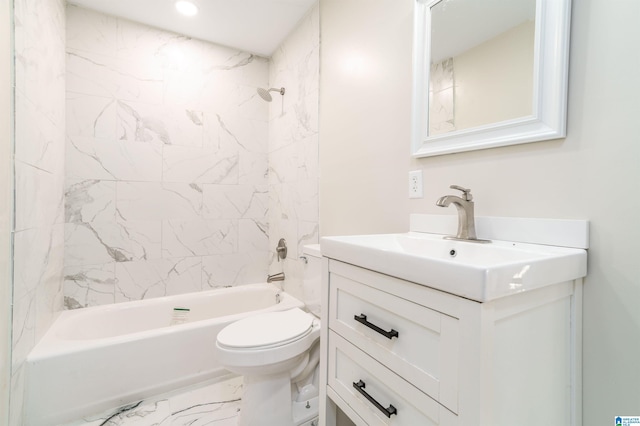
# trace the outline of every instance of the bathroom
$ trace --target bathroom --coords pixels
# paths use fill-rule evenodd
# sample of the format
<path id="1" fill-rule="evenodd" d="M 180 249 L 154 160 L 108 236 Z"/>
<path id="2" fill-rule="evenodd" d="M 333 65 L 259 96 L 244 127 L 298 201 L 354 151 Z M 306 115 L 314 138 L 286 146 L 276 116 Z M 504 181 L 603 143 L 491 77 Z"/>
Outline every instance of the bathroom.
<path id="1" fill-rule="evenodd" d="M 453 182 L 473 187 L 479 216 L 494 216 L 589 219 L 591 229 L 588 272 L 584 292 L 583 379 L 583 425 L 607 424 L 620 414 L 636 415 L 639 411 L 640 377 L 635 361 L 640 357 L 640 321 L 636 301 L 640 300 L 637 258 L 640 237 L 635 218 L 639 202 L 634 196 L 640 181 L 636 165 L 640 155 L 637 120 L 639 55 L 631 47 L 640 35 L 635 23 L 640 17 L 638 2 L 593 0 L 574 2 L 572 12 L 567 138 L 550 141 L 419 159 L 410 158 L 413 1 L 320 0 L 318 8 L 321 43 L 319 54 L 319 120 L 316 126 L 321 174 L 316 170 L 318 212 L 307 211 L 297 216 L 302 224 L 288 220 L 269 225 L 269 242 L 260 242 L 264 265 L 279 266 L 269 257 L 280 236 L 291 236 L 288 241 L 297 241 L 298 236 L 312 235 L 307 242 L 317 242 L 318 236 L 395 232 L 407 232 L 409 213 L 441 213 L 434 202 Z M 14 313 L 14 339 L 26 337 L 33 344 L 62 304 L 59 285 L 46 286 L 48 277 L 60 271 L 26 269 L 32 275 L 24 277 L 17 273 L 21 265 L 13 264 L 14 279 L 9 279 L 9 264 L 20 262 L 17 250 L 13 257 L 6 251 L 12 230 L 21 230 L 32 256 L 47 257 L 54 270 L 63 260 L 55 247 L 64 247 L 63 220 L 57 220 L 61 207 L 47 187 L 35 184 L 24 191 L 37 193 L 37 209 L 28 209 L 24 218 L 16 217 L 16 228 L 12 227 L 6 204 L 2 206 L 0 272 L 12 286 L 3 286 L 2 396 L 0 413 L 8 413 L 9 366 L 7 359 L 12 349 L 14 361 L 26 355 L 31 347 L 23 341 L 12 347 L 5 345 L 11 332 L 10 305 Z M 44 114 L 34 131 L 56 134 L 61 131 L 60 105 L 46 98 L 48 111 L 36 110 L 29 113 Z M 409 200 L 406 193 L 408 171 L 422 169 L 425 183 L 425 198 Z M 2 133 L 2 194 L 11 194 L 7 173 L 12 166 L 8 133 Z M 59 162 L 47 160 L 53 166 L 34 165 L 26 171 L 44 174 L 47 184 L 61 189 Z M 61 63 L 57 52 L 64 51 L 64 38 L 58 34 L 51 51 L 37 52 L 51 70 Z M 285 265 L 295 277 L 299 248 L 295 246 Z M 20 404 L 20 374 L 14 375 L 12 398 Z M 4 32 L 9 28 L 8 1 L 3 1 L 1 14 Z M 52 213 L 54 226 L 20 225 L 20 220 L 46 223 Z M 283 196 L 310 191 L 306 188 L 283 187 Z M 3 68 L 2 93 L 9 90 L 11 79 Z M 255 108 L 277 108 L 277 95 L 271 105 L 252 103 Z M 39 84 L 49 86 L 61 76 L 52 76 Z M 20 282 L 41 283 L 38 287 L 20 288 Z M 622 200 L 632 206 L 617 206 L 607 200 Z M 33 238 L 46 238 L 46 244 L 35 244 Z M 43 202 L 52 207 L 53 213 L 43 211 Z M 16 69 L 16 83 L 19 87 L 21 73 Z M 33 301 L 20 296 L 36 294 Z M 104 297 L 102 290 L 90 298 Z M 295 91 L 295 84 L 281 84 Z M 38 260 L 22 260 L 32 266 Z M 55 99 L 65 99 L 64 90 Z M 48 20 L 41 10 L 38 17 Z M 282 153 L 283 162 L 291 156 Z M 16 111 L 17 127 L 21 115 Z M 267 138 L 273 137 L 269 126 Z"/>

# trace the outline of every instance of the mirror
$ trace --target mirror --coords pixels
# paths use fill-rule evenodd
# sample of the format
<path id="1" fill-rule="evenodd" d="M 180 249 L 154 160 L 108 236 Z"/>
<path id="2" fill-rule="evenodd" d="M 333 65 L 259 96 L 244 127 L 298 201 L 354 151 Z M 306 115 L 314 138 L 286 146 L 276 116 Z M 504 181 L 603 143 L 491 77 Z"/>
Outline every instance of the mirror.
<path id="1" fill-rule="evenodd" d="M 414 51 L 413 157 L 423 157 L 559 138 L 565 136 L 570 8 L 570 0 L 415 0 Z"/>

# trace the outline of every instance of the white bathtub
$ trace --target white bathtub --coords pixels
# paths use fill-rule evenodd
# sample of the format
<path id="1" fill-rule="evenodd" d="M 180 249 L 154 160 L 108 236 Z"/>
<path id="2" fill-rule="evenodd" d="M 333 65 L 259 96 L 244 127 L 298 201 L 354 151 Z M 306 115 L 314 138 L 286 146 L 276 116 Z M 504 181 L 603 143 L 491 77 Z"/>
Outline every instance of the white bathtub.
<path id="1" fill-rule="evenodd" d="M 215 352 L 216 334 L 229 323 L 255 313 L 301 307 L 303 303 L 270 284 L 252 284 L 202 292 L 63 312 L 28 356 L 26 368 L 25 423 L 31 426 L 50 425 L 76 420 L 82 417 L 143 399 L 153 395 L 199 382 L 225 376 L 230 374 L 217 363 Z M 174 307 L 189 308 L 188 322 L 178 325 L 170 325 Z"/>

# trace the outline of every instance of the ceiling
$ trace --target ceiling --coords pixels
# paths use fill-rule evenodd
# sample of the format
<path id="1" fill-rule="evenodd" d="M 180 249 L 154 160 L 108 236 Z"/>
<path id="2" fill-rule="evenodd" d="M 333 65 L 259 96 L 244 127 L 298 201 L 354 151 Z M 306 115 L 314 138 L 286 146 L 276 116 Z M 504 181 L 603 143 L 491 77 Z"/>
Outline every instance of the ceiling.
<path id="1" fill-rule="evenodd" d="M 167 30 L 267 57 L 271 55 L 317 0 L 191 0 L 199 7 L 199 14 L 194 17 L 186 17 L 178 14 L 174 6 L 175 0 L 67 0 L 69 3 L 108 14 Z"/>

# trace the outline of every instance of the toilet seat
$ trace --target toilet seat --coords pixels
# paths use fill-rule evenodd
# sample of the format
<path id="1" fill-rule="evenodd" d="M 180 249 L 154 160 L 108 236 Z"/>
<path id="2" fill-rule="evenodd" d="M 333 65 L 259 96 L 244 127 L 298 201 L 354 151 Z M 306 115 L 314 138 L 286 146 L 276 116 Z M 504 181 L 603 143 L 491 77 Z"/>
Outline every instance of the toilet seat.
<path id="1" fill-rule="evenodd" d="M 220 347 L 237 350 L 255 350 L 272 348 L 286 345 L 304 337 L 312 331 L 314 317 L 298 308 L 294 308 L 286 311 L 271 312 L 246 318 L 231 324 L 218 333 L 217 342 Z"/>

